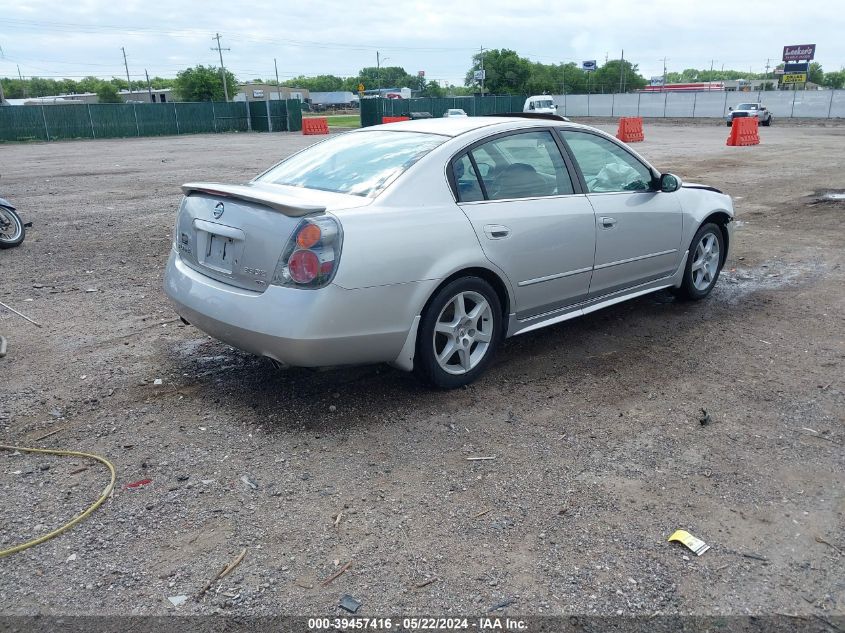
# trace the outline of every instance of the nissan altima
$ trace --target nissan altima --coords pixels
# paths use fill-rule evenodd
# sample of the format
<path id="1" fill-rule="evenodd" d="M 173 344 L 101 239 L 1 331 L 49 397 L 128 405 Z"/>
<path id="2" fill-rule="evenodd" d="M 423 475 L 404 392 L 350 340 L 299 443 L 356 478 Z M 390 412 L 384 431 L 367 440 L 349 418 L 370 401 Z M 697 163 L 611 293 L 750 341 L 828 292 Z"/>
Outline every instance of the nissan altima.
<path id="1" fill-rule="evenodd" d="M 470 383 L 487 369 L 503 339 L 567 320 L 640 295 L 666 288 L 691 301 L 707 297 L 716 283 L 731 243 L 734 211 L 730 197 L 709 186 L 683 183 L 677 175 L 660 172 L 627 146 L 599 130 L 566 121 L 513 116 L 430 119 L 380 125 L 330 137 L 287 158 L 245 184 L 185 183 L 165 277 L 165 290 L 181 318 L 221 341 L 288 366 L 329 366 L 385 362 L 411 372 L 435 387 L 454 388 Z"/>

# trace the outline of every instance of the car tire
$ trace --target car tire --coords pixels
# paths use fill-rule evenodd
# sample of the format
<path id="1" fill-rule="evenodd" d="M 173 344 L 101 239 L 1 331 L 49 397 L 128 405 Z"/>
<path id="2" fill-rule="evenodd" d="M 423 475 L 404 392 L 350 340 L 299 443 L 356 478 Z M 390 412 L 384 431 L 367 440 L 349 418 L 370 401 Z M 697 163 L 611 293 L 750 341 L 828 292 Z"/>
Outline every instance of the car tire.
<path id="1" fill-rule="evenodd" d="M 675 294 L 680 298 L 688 300 L 701 300 L 710 294 L 718 279 L 723 264 L 725 251 L 724 238 L 720 227 L 713 223 L 707 223 L 699 228 L 692 240 L 690 246 L 681 286 L 675 290 Z"/>
<path id="2" fill-rule="evenodd" d="M 490 365 L 502 338 L 503 316 L 499 297 L 491 285 L 482 278 L 469 276 L 456 279 L 444 286 L 433 296 L 423 314 L 418 331 L 414 367 L 414 371 L 418 378 L 427 384 L 442 389 L 452 389 L 464 386 L 476 380 Z"/>
<path id="3" fill-rule="evenodd" d="M 767 127 L 771 125 L 772 121 L 772 119 L 770 116 L 769 118 L 763 121 L 762 125 Z"/>
<path id="4" fill-rule="evenodd" d="M 726 124 L 727 127 L 732 127 L 732 123 L 731 121 L 727 121 Z"/>

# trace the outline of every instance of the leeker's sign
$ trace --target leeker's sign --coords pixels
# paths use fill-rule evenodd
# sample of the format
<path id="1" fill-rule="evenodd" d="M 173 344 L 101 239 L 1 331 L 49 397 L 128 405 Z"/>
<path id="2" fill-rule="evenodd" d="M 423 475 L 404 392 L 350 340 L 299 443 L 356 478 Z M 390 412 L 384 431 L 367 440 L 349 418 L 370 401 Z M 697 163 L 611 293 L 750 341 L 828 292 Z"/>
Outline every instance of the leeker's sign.
<path id="1" fill-rule="evenodd" d="M 783 50 L 783 61 L 794 61 L 813 60 L 816 46 L 815 44 L 810 44 L 808 45 L 799 45 L 785 46 Z"/>

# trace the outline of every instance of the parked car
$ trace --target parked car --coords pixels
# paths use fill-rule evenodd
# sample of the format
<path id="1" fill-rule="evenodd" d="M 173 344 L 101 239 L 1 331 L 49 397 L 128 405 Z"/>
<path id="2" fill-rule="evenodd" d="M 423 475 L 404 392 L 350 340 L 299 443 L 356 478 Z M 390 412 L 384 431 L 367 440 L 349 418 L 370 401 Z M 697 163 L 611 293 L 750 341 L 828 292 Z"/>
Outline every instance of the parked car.
<path id="1" fill-rule="evenodd" d="M 468 116 L 466 112 L 462 109 L 456 109 L 452 108 L 454 109 L 449 109 L 444 113 L 443 117 L 448 118 L 453 118 L 457 117 L 459 118 Z"/>
<path id="2" fill-rule="evenodd" d="M 713 289 L 730 247 L 734 214 L 731 198 L 710 187 L 686 183 L 672 173 L 661 173 L 627 146 L 597 129 L 566 122 L 518 117 L 471 117 L 398 122 L 330 137 L 287 158 L 244 185 L 195 182 L 184 185 L 164 285 L 178 315 L 204 332 L 233 346 L 293 366 L 327 366 L 387 362 L 444 389 L 468 384 L 488 368 L 502 339 L 564 321 L 666 287 L 689 299 L 704 299 Z"/>
<path id="3" fill-rule="evenodd" d="M 728 127 L 732 126 L 733 119 L 739 117 L 757 117 L 760 124 L 764 126 L 771 126 L 773 119 L 772 113 L 761 103 L 740 103 L 735 108 L 729 107 L 729 113 L 726 118 L 726 123 Z"/>

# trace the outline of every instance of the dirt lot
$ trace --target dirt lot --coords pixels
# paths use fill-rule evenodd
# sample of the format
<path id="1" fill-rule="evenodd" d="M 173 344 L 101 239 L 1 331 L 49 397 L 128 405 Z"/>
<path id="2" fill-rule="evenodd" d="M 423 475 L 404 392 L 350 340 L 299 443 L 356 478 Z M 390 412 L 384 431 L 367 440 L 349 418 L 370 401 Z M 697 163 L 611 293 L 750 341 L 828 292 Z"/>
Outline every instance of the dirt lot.
<path id="1" fill-rule="evenodd" d="M 447 393 L 424 390 L 411 376 L 383 366 L 321 371 L 276 369 L 177 322 L 160 288 L 182 181 L 242 181 L 312 139 L 296 135 L 241 134 L 0 146 L 0 189 L 35 225 L 21 248 L 0 252 L 0 299 L 44 324 L 41 330 L 0 309 L 0 330 L 9 340 L 9 355 L 0 361 L 0 443 L 91 451 L 113 459 L 118 471 L 117 491 L 92 517 L 62 536 L 0 561 L 0 609 L 7 614 L 339 614 L 338 599 L 347 592 L 364 602 L 358 615 L 480 613 L 507 602 L 497 614 L 738 614 L 787 613 L 818 621 L 845 614 L 845 432 L 843 426 L 845 359 L 844 203 L 816 202 L 815 193 L 844 185 L 845 127 L 778 125 L 762 129 L 762 146 L 726 148 L 727 127 L 714 125 L 647 125 L 641 153 L 688 180 L 716 185 L 735 197 L 739 220 L 733 251 L 713 296 L 700 304 L 679 303 L 663 292 L 508 341 L 489 374 L 468 389 Z M 0 550 L 48 532 L 94 501 L 108 480 L 105 469 L 83 459 L 11 454 L 0 451 Z M 193 596 L 244 547 L 249 551 L 239 567 L 200 598 L 175 607 L 168 597 Z M 678 527 L 713 545 L 701 558 L 665 539 Z M 321 583 L 351 561 L 349 569 L 325 587 Z M 152 483 L 128 490 L 126 484 L 146 479 Z M 704 408 L 713 422 L 699 423 Z"/>

